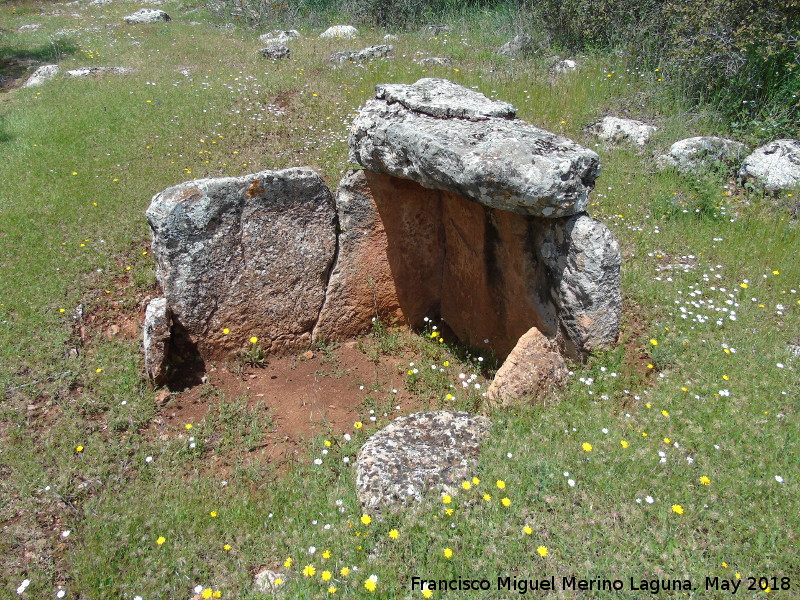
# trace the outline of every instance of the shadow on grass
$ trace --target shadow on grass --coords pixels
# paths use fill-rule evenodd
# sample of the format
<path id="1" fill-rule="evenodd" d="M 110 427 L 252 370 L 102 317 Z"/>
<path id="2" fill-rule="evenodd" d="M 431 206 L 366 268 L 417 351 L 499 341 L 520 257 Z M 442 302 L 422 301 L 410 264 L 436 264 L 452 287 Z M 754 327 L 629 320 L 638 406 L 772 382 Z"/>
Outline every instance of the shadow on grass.
<path id="1" fill-rule="evenodd" d="M 78 44 L 68 38 L 54 39 L 47 43 L 31 47 L 27 47 L 23 45 L 3 43 L 0 35 L 0 92 L 4 92 L 17 87 L 21 80 L 31 68 L 42 64 L 57 63 L 66 55 L 74 54 L 79 48 Z"/>

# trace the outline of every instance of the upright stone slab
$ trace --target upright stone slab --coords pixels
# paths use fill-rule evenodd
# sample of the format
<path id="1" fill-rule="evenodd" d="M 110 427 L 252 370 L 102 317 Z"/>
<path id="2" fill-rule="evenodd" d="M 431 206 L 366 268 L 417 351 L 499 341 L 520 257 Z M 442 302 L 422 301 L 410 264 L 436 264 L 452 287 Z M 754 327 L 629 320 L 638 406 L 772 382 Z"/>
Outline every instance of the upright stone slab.
<path id="1" fill-rule="evenodd" d="M 195 180 L 166 189 L 154 197 L 146 214 L 153 236 L 152 246 L 157 266 L 156 276 L 172 318 L 173 332 L 182 334 L 193 344 L 203 359 L 229 357 L 247 344 L 250 337 L 257 337 L 262 348 L 272 352 L 303 347 L 310 342 L 310 334 L 319 314 L 336 245 L 334 203 L 330 192 L 320 177 L 309 168 L 293 168 L 280 171 L 265 171 L 241 177 Z"/>

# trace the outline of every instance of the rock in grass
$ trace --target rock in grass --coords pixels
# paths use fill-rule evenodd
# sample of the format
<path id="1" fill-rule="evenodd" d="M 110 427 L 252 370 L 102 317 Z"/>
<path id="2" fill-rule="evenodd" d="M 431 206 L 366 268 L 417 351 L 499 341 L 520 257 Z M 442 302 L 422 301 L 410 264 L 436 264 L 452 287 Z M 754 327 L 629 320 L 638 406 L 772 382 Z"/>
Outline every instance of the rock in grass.
<path id="1" fill-rule="evenodd" d="M 274 44 L 258 50 L 266 58 L 277 60 L 289 58 L 291 54 L 290 48 L 283 44 Z"/>
<path id="2" fill-rule="evenodd" d="M 143 24 L 161 22 L 166 22 L 171 20 L 171 17 L 164 11 L 159 9 L 143 8 L 122 18 L 126 23 L 135 24 Z"/>
<path id="3" fill-rule="evenodd" d="M 349 25 L 338 25 L 327 28 L 319 37 L 323 39 L 337 38 L 348 39 L 357 37 L 359 34 L 358 30 L 354 27 Z"/>
<path id="4" fill-rule="evenodd" d="M 54 64 L 52 65 L 45 65 L 38 67 L 23 85 L 22 87 L 30 87 L 40 85 L 56 77 L 60 71 L 60 67 Z"/>
<path id="5" fill-rule="evenodd" d="M 259 36 L 259 41 L 267 45 L 280 44 L 284 44 L 300 37 L 300 33 L 296 30 L 275 30 Z"/>
<path id="6" fill-rule="evenodd" d="M 533 37 L 525 33 L 520 33 L 500 47 L 497 51 L 498 54 L 513 57 L 522 57 L 532 55 L 536 49 Z"/>
<path id="7" fill-rule="evenodd" d="M 153 237 L 152 248 L 156 261 L 156 278 L 162 290 L 172 317 L 174 333 L 189 341 L 202 359 L 229 358 L 244 347 L 249 347 L 249 338 L 256 337 L 262 350 L 270 353 L 307 347 L 325 295 L 325 289 L 335 250 L 335 211 L 332 195 L 319 175 L 309 168 L 298 167 L 277 171 L 265 171 L 245 176 L 195 180 L 171 187 L 154 196 L 146 213 Z"/>
<path id="8" fill-rule="evenodd" d="M 358 497 L 365 512 L 372 513 L 394 506 L 401 506 L 411 501 L 420 501 L 426 493 L 451 494 L 460 488 L 461 483 L 474 475 L 480 444 L 487 438 L 491 421 L 483 416 L 451 411 L 428 411 L 401 417 L 370 437 L 359 452 L 357 460 L 356 485 Z"/>
<path id="9" fill-rule="evenodd" d="M 169 346 L 171 334 L 171 321 L 166 298 L 161 297 L 152 299 L 149 303 L 146 310 L 143 331 L 144 361 L 147 374 L 155 384 L 161 385 L 167 382 L 167 367 L 169 355 Z"/>
<path id="10" fill-rule="evenodd" d="M 427 78 L 412 84 L 381 84 L 376 87 L 376 98 L 367 102 L 352 125 L 349 140 L 351 160 L 372 171 L 415 181 L 424 187 L 451 191 L 487 206 L 533 216 L 556 217 L 579 213 L 586 208 L 590 191 L 599 172 L 599 158 L 596 153 L 569 140 L 514 118 L 516 111 L 509 103 L 491 100 L 482 94 L 443 79 Z"/>
<path id="11" fill-rule="evenodd" d="M 427 57 L 419 60 L 417 63 L 423 66 L 452 66 L 453 63 L 451 58 L 445 57 Z"/>
<path id="12" fill-rule="evenodd" d="M 263 594 L 270 593 L 275 595 L 286 589 L 286 583 L 288 579 L 287 575 L 267 569 L 263 569 L 254 576 L 254 584 L 257 592 Z"/>
<path id="13" fill-rule="evenodd" d="M 69 70 L 65 73 L 72 77 L 86 77 L 94 75 L 99 75 L 104 73 L 121 74 L 129 74 L 133 72 L 133 69 L 125 67 L 113 66 L 115 67 L 96 67 L 83 67 L 76 69 Z"/>
<path id="14" fill-rule="evenodd" d="M 514 405 L 525 399 L 536 401 L 544 399 L 546 395 L 562 386 L 568 374 L 568 368 L 555 342 L 543 335 L 537 328 L 533 327 L 521 337 L 495 376 L 487 391 L 489 400 L 500 405 Z"/>
<path id="15" fill-rule="evenodd" d="M 738 175 L 744 181 L 752 181 L 766 190 L 772 192 L 792 189 L 800 186 L 800 140 L 783 139 L 771 142 L 758 148 L 744 160 Z"/>
<path id="16" fill-rule="evenodd" d="M 659 156 L 656 160 L 656 165 L 660 168 L 674 168 L 680 172 L 686 174 L 696 173 L 700 170 L 712 168 L 718 165 L 730 166 L 738 162 L 747 151 L 747 147 L 742 143 L 732 140 L 710 136 L 700 136 L 681 140 L 673 144 L 667 154 Z"/>
<path id="17" fill-rule="evenodd" d="M 558 61 L 554 63 L 550 69 L 550 72 L 554 74 L 562 74 L 577 70 L 577 65 L 576 61 L 569 59 L 564 59 Z"/>
<path id="18" fill-rule="evenodd" d="M 383 45 L 375 45 L 356 51 L 342 51 L 334 53 L 330 56 L 329 61 L 335 64 L 341 64 L 347 62 L 356 62 L 354 63 L 366 62 L 387 57 L 394 50 L 394 46 L 382 44 Z"/>
<path id="19" fill-rule="evenodd" d="M 606 116 L 601 120 L 588 127 L 588 130 L 595 135 L 606 142 L 614 144 L 623 143 L 631 143 L 637 146 L 642 147 L 646 145 L 652 135 L 657 129 L 656 127 L 640 121 L 610 116 Z"/>

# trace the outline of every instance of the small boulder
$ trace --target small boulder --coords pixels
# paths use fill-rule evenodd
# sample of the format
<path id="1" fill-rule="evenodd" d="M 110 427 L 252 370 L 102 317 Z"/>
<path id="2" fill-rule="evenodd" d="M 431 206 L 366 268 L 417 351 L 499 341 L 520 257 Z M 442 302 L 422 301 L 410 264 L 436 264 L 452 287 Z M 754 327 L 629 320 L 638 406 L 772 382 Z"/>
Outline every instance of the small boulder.
<path id="1" fill-rule="evenodd" d="M 142 24 L 162 22 L 166 22 L 171 20 L 171 17 L 164 11 L 159 9 L 143 8 L 122 18 L 126 23 L 133 24 Z"/>
<path id="2" fill-rule="evenodd" d="M 577 70 L 577 65 L 576 61 L 569 59 L 564 59 L 558 61 L 554 63 L 550 69 L 550 72 L 554 74 L 562 74 L 573 71 Z"/>
<path id="3" fill-rule="evenodd" d="M 144 359 L 146 372 L 152 381 L 158 385 L 166 384 L 170 336 L 171 336 L 171 319 L 166 298 L 160 297 L 151 300 L 146 309 L 143 332 Z"/>
<path id="4" fill-rule="evenodd" d="M 767 191 L 774 192 L 796 188 L 800 185 L 800 140 L 783 139 L 771 142 L 758 148 L 744 160 L 738 175 L 744 181 L 752 180 Z"/>
<path id="5" fill-rule="evenodd" d="M 385 34 L 383 38 L 384 41 L 390 41 L 397 40 L 398 38 L 398 36 L 394 34 Z"/>
<path id="6" fill-rule="evenodd" d="M 99 75 L 104 73 L 121 74 L 128 74 L 133 72 L 133 69 L 125 67 L 96 67 L 83 67 L 76 69 L 69 70 L 65 73 L 72 77 L 86 77 L 94 75 Z"/>
<path id="7" fill-rule="evenodd" d="M 513 57 L 522 57 L 534 54 L 536 49 L 533 37 L 525 33 L 520 33 L 500 47 L 497 51 L 498 54 Z"/>
<path id="8" fill-rule="evenodd" d="M 370 61 L 387 57 L 395 48 L 390 45 L 375 45 L 356 51 L 342 51 L 334 53 L 330 56 L 329 61 L 335 64 L 342 64 L 348 62 L 353 62 L 357 63 Z"/>
<path id="9" fill-rule="evenodd" d="M 537 328 L 533 327 L 520 338 L 518 342 L 496 374 L 487 391 L 489 400 L 500 405 L 512 405 L 526 398 L 533 400 L 543 400 L 548 393 L 562 386 L 568 375 L 568 368 L 556 344 L 541 333 Z"/>
<path id="10" fill-rule="evenodd" d="M 290 58 L 291 52 L 287 46 L 283 44 L 274 44 L 260 49 L 259 52 L 266 58 L 277 60 Z"/>
<path id="11" fill-rule="evenodd" d="M 453 63 L 451 59 L 446 57 L 427 57 L 419 60 L 418 63 L 423 66 L 452 66 Z"/>
<path id="12" fill-rule="evenodd" d="M 609 116 L 607 116 L 600 121 L 588 127 L 589 131 L 608 143 L 614 144 L 626 142 L 635 144 L 637 146 L 642 147 L 646 145 L 652 135 L 657 129 L 656 127 L 640 121 Z"/>
<path id="13" fill-rule="evenodd" d="M 274 595 L 285 589 L 288 576 L 268 569 L 263 569 L 254 576 L 254 584 L 257 592 L 263 594 L 270 593 Z"/>
<path id="14" fill-rule="evenodd" d="M 451 411 L 428 411 L 400 417 L 368 439 L 358 454 L 356 480 L 357 495 L 365 512 L 377 512 L 382 509 L 421 500 L 426 493 L 454 493 L 463 481 L 474 474 L 480 445 L 487 437 L 491 421 L 483 416 Z"/>
<path id="15" fill-rule="evenodd" d="M 60 68 L 58 65 L 53 64 L 51 65 L 45 65 L 38 67 L 23 85 L 22 87 L 30 87 L 40 85 L 54 78 L 58 75 Z"/>
<path id="16" fill-rule="evenodd" d="M 32 31 L 36 31 L 40 29 L 41 25 L 37 23 L 32 23 L 30 24 L 26 24 L 19 27 L 17 31 L 21 33 L 21 32 Z"/>
<path id="17" fill-rule="evenodd" d="M 722 164 L 729 166 L 739 161 L 747 151 L 747 147 L 742 143 L 732 140 L 710 136 L 701 136 L 680 140 L 671 146 L 669 153 L 659 156 L 656 160 L 657 167 L 661 169 L 668 168 L 674 168 L 680 172 L 686 174 L 695 173 L 702 169 L 712 168 L 715 164 Z"/>
<path id="18" fill-rule="evenodd" d="M 337 25 L 327 28 L 319 37 L 322 39 L 338 38 L 347 39 L 351 39 L 356 37 L 359 35 L 358 31 L 355 27 L 348 25 Z"/>
<path id="19" fill-rule="evenodd" d="M 275 30 L 259 36 L 259 41 L 267 45 L 284 44 L 300 37 L 300 33 L 296 30 Z"/>

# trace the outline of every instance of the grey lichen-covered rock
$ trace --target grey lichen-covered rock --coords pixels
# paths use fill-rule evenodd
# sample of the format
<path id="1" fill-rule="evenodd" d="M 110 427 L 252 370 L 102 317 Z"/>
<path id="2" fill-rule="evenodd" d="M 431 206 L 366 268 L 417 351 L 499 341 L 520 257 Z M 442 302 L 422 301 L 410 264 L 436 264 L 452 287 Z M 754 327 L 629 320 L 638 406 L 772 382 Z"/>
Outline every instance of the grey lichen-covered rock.
<path id="1" fill-rule="evenodd" d="M 575 60 L 569 59 L 564 59 L 558 61 L 554 63 L 550 69 L 550 72 L 554 74 L 562 74 L 577 70 L 577 64 Z"/>
<path id="2" fill-rule="evenodd" d="M 259 52 L 265 57 L 274 60 L 286 59 L 290 57 L 291 53 L 290 49 L 285 44 L 274 44 L 260 49 Z"/>
<path id="3" fill-rule="evenodd" d="M 534 53 L 536 49 L 533 37 L 531 35 L 524 33 L 520 33 L 500 47 L 497 51 L 498 54 L 507 56 L 516 57 L 528 56 Z"/>
<path id="4" fill-rule="evenodd" d="M 357 37 L 359 34 L 358 30 L 354 27 L 350 25 L 336 25 L 325 30 L 319 37 L 323 39 L 338 38 L 349 39 Z"/>
<path id="5" fill-rule="evenodd" d="M 752 180 L 758 185 L 771 192 L 796 188 L 800 185 L 800 140 L 782 139 L 767 144 L 758 148 L 744 160 L 738 175 L 744 181 Z"/>
<path id="6" fill-rule="evenodd" d="M 267 569 L 263 569 L 254 576 L 254 585 L 257 592 L 263 594 L 270 593 L 276 595 L 286 590 L 286 584 L 288 580 L 288 576 L 284 574 Z"/>
<path id="7" fill-rule="evenodd" d="M 133 72 L 133 69 L 125 67 L 116 66 L 112 67 L 101 67 L 93 66 L 91 67 L 83 67 L 76 69 L 69 70 L 65 73 L 72 77 L 84 77 L 100 75 L 105 73 L 118 74 L 129 74 Z"/>
<path id="8" fill-rule="evenodd" d="M 260 42 L 268 45 L 281 44 L 285 44 L 290 41 L 300 38 L 300 33 L 296 30 L 273 30 L 258 37 Z"/>
<path id="9" fill-rule="evenodd" d="M 373 171 L 415 181 L 424 187 L 452 191 L 487 206 L 533 216 L 557 217 L 579 213 L 587 206 L 589 193 L 599 172 L 599 158 L 596 153 L 569 140 L 514 118 L 516 110 L 506 102 L 494 101 L 479 93 L 443 79 L 427 78 L 410 85 L 386 84 L 376 86 L 376 98 L 367 103 L 353 123 L 349 137 L 350 159 Z"/>
<path id="10" fill-rule="evenodd" d="M 608 116 L 593 125 L 589 126 L 588 130 L 606 142 L 614 144 L 623 143 L 631 143 L 641 147 L 645 146 L 657 128 L 641 121 L 610 116 Z"/>
<path id="11" fill-rule="evenodd" d="M 329 61 L 335 64 L 341 64 L 347 62 L 366 62 L 378 59 L 386 58 L 395 48 L 390 45 L 383 44 L 379 45 L 375 45 L 356 51 L 354 50 L 342 51 L 334 53 L 330 56 Z"/>
<path id="12" fill-rule="evenodd" d="M 318 174 L 307 168 L 293 168 L 280 171 L 265 171 L 241 177 L 195 180 L 166 189 L 154 197 L 146 214 L 153 236 L 152 249 L 157 262 L 156 278 L 164 293 L 173 321 L 173 330 L 188 338 L 202 358 L 226 358 L 246 345 L 251 336 L 257 337 L 262 348 L 271 352 L 304 347 L 310 340 L 310 335 L 325 296 L 325 288 L 335 249 L 335 212 L 332 195 Z"/>
<path id="13" fill-rule="evenodd" d="M 621 315 L 620 269 L 621 261 L 619 246 L 608 228 L 600 222 L 584 214 L 567 219 L 553 221 L 549 229 L 544 233 L 540 251 L 545 263 L 551 272 L 555 300 L 559 309 L 559 319 L 568 339 L 581 353 L 611 345 L 617 339 Z"/>
<path id="14" fill-rule="evenodd" d="M 143 8 L 122 18 L 126 23 L 135 24 L 141 24 L 163 22 L 171 21 L 171 17 L 164 11 L 159 9 Z"/>
<path id="15" fill-rule="evenodd" d="M 418 60 L 418 64 L 425 66 L 452 66 L 453 62 L 452 59 L 445 57 L 425 57 Z"/>
<path id="16" fill-rule="evenodd" d="M 171 333 L 171 320 L 166 298 L 161 297 L 152 299 L 149 303 L 146 310 L 143 331 L 143 339 L 145 370 L 152 381 L 159 386 L 167 382 L 167 366 L 169 354 L 169 348 Z"/>
<path id="17" fill-rule="evenodd" d="M 740 161 L 748 149 L 744 144 L 733 140 L 710 136 L 699 136 L 678 141 L 671 146 L 669 153 L 659 156 L 656 160 L 656 165 L 660 168 L 674 168 L 680 172 L 686 174 L 695 173 L 699 170 L 711 168 L 719 164 L 729 166 Z"/>
<path id="18" fill-rule="evenodd" d="M 61 68 L 57 65 L 53 64 L 54 65 L 45 65 L 38 67 L 23 85 L 22 87 L 30 87 L 40 85 L 48 81 L 54 79 L 58 74 Z"/>
<path id="19" fill-rule="evenodd" d="M 356 480 L 357 494 L 364 511 L 373 513 L 393 506 L 403 505 L 411 501 L 420 501 L 426 493 L 453 493 L 462 482 L 473 475 L 481 442 L 486 439 L 491 423 L 487 417 L 462 412 L 442 411 L 428 411 L 401 417 L 369 438 L 358 454 Z"/>
<path id="20" fill-rule="evenodd" d="M 549 393 L 563 385 L 568 375 L 568 368 L 555 342 L 543 335 L 537 328 L 533 327 L 523 335 L 497 372 L 487 391 L 487 395 L 490 401 L 501 405 L 514 405 L 524 399 L 541 400 Z"/>

